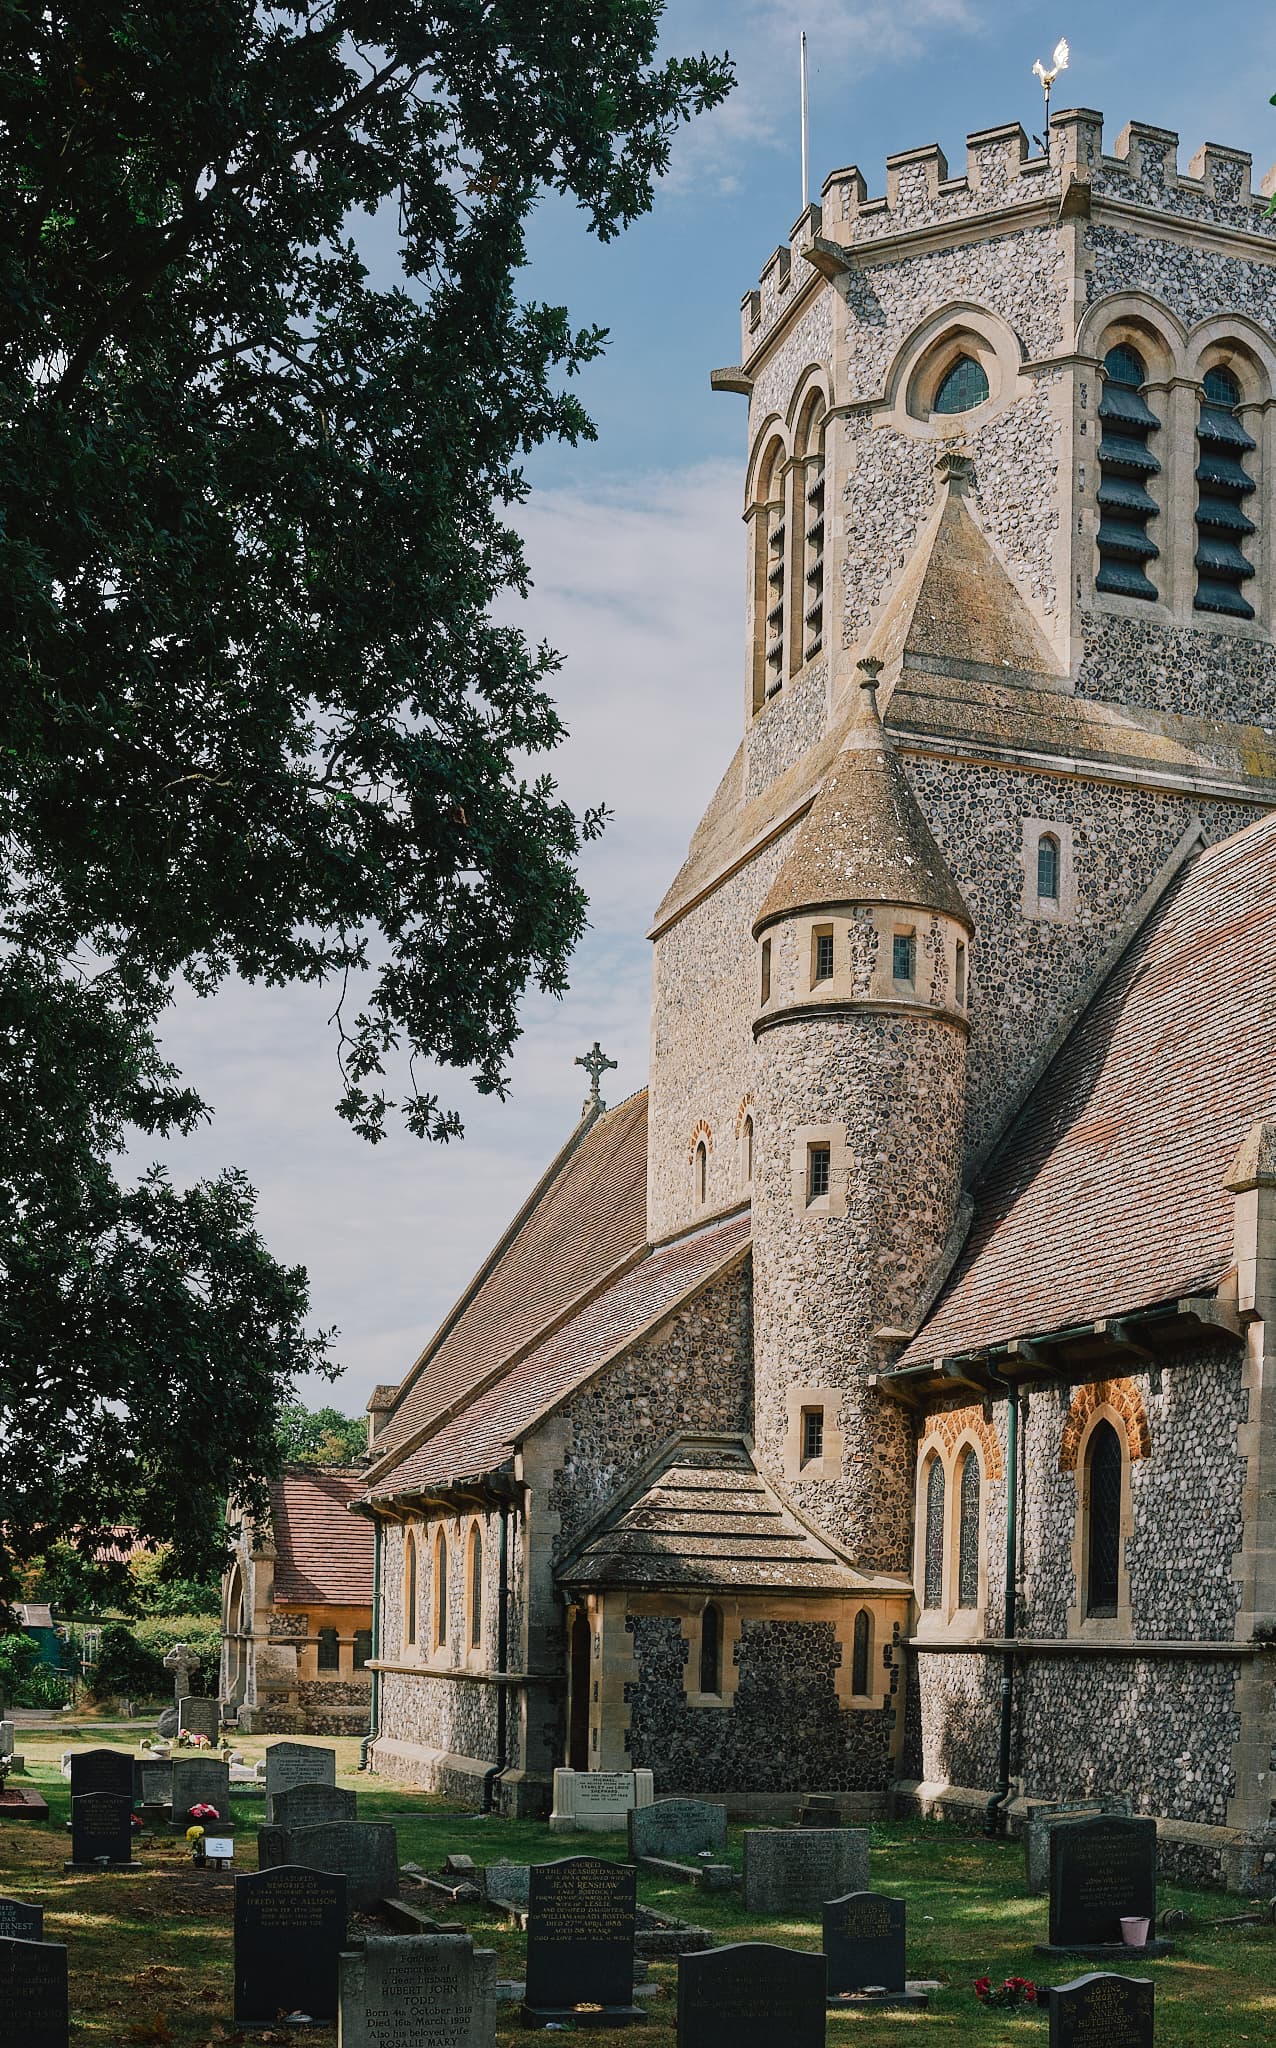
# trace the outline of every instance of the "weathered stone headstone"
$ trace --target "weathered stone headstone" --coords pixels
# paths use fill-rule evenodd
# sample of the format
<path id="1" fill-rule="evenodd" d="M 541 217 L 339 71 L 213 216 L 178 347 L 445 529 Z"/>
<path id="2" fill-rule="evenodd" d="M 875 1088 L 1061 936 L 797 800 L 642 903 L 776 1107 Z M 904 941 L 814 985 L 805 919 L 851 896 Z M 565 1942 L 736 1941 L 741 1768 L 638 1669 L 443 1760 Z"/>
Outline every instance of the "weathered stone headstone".
<path id="1" fill-rule="evenodd" d="M 707 1851 L 718 1857 L 726 1850 L 727 1815 L 725 1806 L 690 1800 L 663 1799 L 631 1810 L 628 1815 L 629 1855 L 634 1858 L 648 1857 L 681 1861 Z"/>
<path id="2" fill-rule="evenodd" d="M 400 1938 L 368 1935 L 359 1951 L 341 1956 L 339 2048 L 492 2048 L 495 2041 L 496 1957 L 492 1950 L 475 1950 L 469 1934 L 405 1936 Z"/>
<path id="3" fill-rule="evenodd" d="M 186 1696 L 178 1701 L 179 1734 L 198 1735 L 206 1737 L 210 1744 L 216 1745 L 220 1732 L 220 1707 L 218 1701 L 198 1696 Z"/>
<path id="4" fill-rule="evenodd" d="M 530 1865 L 502 1862 L 486 1866 L 485 1876 L 487 1896 L 516 1908 L 527 1909 L 530 1895 Z"/>
<path id="5" fill-rule="evenodd" d="M 869 1837 L 867 1829 L 840 1828 L 820 1830 L 751 1829 L 744 1832 L 744 1904 L 750 1912 L 780 1913 L 819 1910 L 828 1899 L 869 1889 Z"/>
<path id="6" fill-rule="evenodd" d="M 191 1694 L 191 1674 L 199 1669 L 200 1657 L 184 1643 L 178 1642 L 163 1658 L 164 1668 L 174 1674 L 174 1700 L 175 1706 Z"/>
<path id="7" fill-rule="evenodd" d="M 118 1794 L 130 1801 L 133 1795 L 133 1758 L 122 1750 L 100 1747 L 92 1750 L 74 1752 L 71 1757 L 70 1782 L 72 1797 L 89 1793 L 106 1792 Z"/>
<path id="8" fill-rule="evenodd" d="M 376 1905 L 383 1898 L 397 1896 L 399 1879 L 396 1829 L 391 1824 L 353 1821 L 290 1830 L 269 1826 L 258 1829 L 258 1869 L 288 1865 L 343 1873 L 348 1882 L 347 1896 L 350 1907 L 362 1909 Z"/>
<path id="9" fill-rule="evenodd" d="M 221 1820 L 226 1822 L 230 1816 L 229 1765 L 220 1758 L 179 1754 L 172 1760 L 170 1801 L 173 1824 L 184 1826 L 188 1824 L 190 1808 L 197 1804 L 206 1803 L 215 1807 Z"/>
<path id="10" fill-rule="evenodd" d="M 172 1794 L 172 1762 L 160 1759 L 144 1759 L 141 1764 L 142 1792 L 142 1804 L 147 1805 L 169 1805 Z"/>
<path id="11" fill-rule="evenodd" d="M 828 1986 L 830 1994 L 876 1987 L 889 1992 L 905 1991 L 905 1935 L 906 1912 L 905 1901 L 866 1891 L 825 1902 L 823 1909 L 823 1946 L 828 1962 Z"/>
<path id="12" fill-rule="evenodd" d="M 1154 2048 L 1154 1986 L 1151 1980 L 1094 1972 L 1066 1984 L 1048 1989 L 1049 2048 Z"/>
<path id="13" fill-rule="evenodd" d="M 39 1943 L 43 1938 L 43 1907 L 0 1896 L 0 1937 Z"/>
<path id="14" fill-rule="evenodd" d="M 1102 1816 L 1059 1824 L 1050 1831 L 1049 1944 L 1053 1947 L 1089 1947 L 1121 1941 L 1121 1916 L 1156 1917 L 1156 1825 L 1154 1819 Z"/>
<path id="15" fill-rule="evenodd" d="M 116 1792 L 95 1791 L 71 1796 L 72 1837 L 72 1864 L 79 1866 L 94 1866 L 105 1856 L 113 1866 L 128 1865 L 132 1863 L 132 1798 Z"/>
<path id="16" fill-rule="evenodd" d="M 678 1960 L 677 2048 L 824 2048 L 826 2037 L 826 1959 L 822 1954 L 796 1951 L 766 1943 L 746 1943 L 684 1954 Z"/>
<path id="17" fill-rule="evenodd" d="M 636 1869 L 591 1857 L 574 1857 L 531 1867 L 527 1942 L 525 2011 L 539 2017 L 568 2014 L 578 2005 L 596 2006 L 633 2016 L 634 1945 L 636 1926 Z"/>
<path id="18" fill-rule="evenodd" d="M 271 1821 L 286 1830 L 357 1819 L 357 1795 L 354 1791 L 318 1783 L 302 1783 L 276 1794 L 272 1803 Z"/>
<path id="19" fill-rule="evenodd" d="M 157 1720 L 156 1727 L 157 1733 L 161 1738 L 168 1739 L 176 1738 L 179 1728 L 178 1706 L 174 1705 L 162 1711 Z"/>
<path id="20" fill-rule="evenodd" d="M 625 1831 L 627 1813 L 633 1808 L 651 1804 L 654 1797 L 654 1780 L 651 1770 L 579 1772 L 560 1767 L 554 1771 L 554 1802 L 549 1824 L 553 1831 Z"/>
<path id="21" fill-rule="evenodd" d="M 68 2048 L 68 2006 L 67 1950 L 64 1945 L 0 1937 L 0 2020 L 5 2048 Z"/>
<path id="22" fill-rule="evenodd" d="M 280 2011 L 302 2010 L 321 2023 L 334 2020 L 338 2009 L 338 1959 L 346 1939 L 346 1882 L 343 1875 L 293 1867 L 281 1867 L 235 1878 L 234 1941 L 234 2019 L 240 2023 L 270 2023 Z"/>
<path id="23" fill-rule="evenodd" d="M 272 1802 L 275 1794 L 304 1783 L 336 1784 L 336 1752 L 330 1748 L 281 1740 L 268 1746 L 265 1759 L 266 1817 L 269 1822 L 274 1820 Z"/>
<path id="24" fill-rule="evenodd" d="M 0 1719 L 0 1759 L 12 1757 L 15 1751 L 15 1725 L 13 1721 L 5 1719 Z"/>

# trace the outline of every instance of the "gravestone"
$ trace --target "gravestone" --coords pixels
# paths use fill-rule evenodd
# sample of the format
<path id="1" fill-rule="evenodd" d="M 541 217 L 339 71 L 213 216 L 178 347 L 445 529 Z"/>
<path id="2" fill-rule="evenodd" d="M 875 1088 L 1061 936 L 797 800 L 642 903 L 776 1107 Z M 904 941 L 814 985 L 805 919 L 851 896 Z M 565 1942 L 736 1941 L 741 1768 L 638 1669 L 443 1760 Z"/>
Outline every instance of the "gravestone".
<path id="1" fill-rule="evenodd" d="M 748 1911 L 768 1913 L 817 1912 L 828 1899 L 869 1889 L 869 1837 L 867 1829 L 838 1828 L 834 1829 L 754 1829 L 744 1831 L 744 1903 Z"/>
<path id="2" fill-rule="evenodd" d="M 76 1867 L 94 1867 L 105 1856 L 113 1867 L 132 1864 L 132 1803 L 130 1798 L 117 1792 L 95 1791 L 71 1796 L 72 1835 L 72 1865 Z"/>
<path id="3" fill-rule="evenodd" d="M 823 2048 L 826 2040 L 826 1959 L 822 1954 L 796 1951 L 768 1943 L 745 1943 L 683 1954 L 678 1959 L 677 2012 L 677 2048 Z"/>
<path id="4" fill-rule="evenodd" d="M 1156 1824 L 1152 1818 L 1098 1817 L 1056 1824 L 1050 1836 L 1049 1945 L 1053 1948 L 1084 1948 L 1121 1943 L 1120 1917 L 1134 1915 L 1156 1920 Z"/>
<path id="5" fill-rule="evenodd" d="M 1048 1989 L 1049 2048 L 1154 2048 L 1154 1986 L 1151 1980 L 1094 1972 L 1061 1986 Z"/>
<path id="6" fill-rule="evenodd" d="M 357 1794 L 353 1791 L 331 1785 L 309 1782 L 293 1786 L 275 1795 L 271 1817 L 274 1824 L 286 1830 L 357 1819 Z"/>
<path id="7" fill-rule="evenodd" d="M 641 2014 L 633 2002 L 634 1948 L 636 1925 L 636 1870 L 592 1857 L 574 1857 L 531 1867 L 526 1962 L 525 2014 L 534 2021 L 569 2017 L 578 2005 L 602 2007 L 607 2017 L 598 2020 L 599 2026 L 623 2024 Z"/>
<path id="8" fill-rule="evenodd" d="M 1027 1807 L 1023 1830 L 1025 1877 L 1028 1890 L 1035 1895 L 1046 1894 L 1049 1882 L 1049 1839 L 1053 1827 L 1068 1820 L 1105 1814 L 1130 1815 L 1130 1799 L 1123 1795 L 1097 1795 L 1093 1798 L 1070 1801 L 1034 1801 Z"/>
<path id="9" fill-rule="evenodd" d="M 347 1896 L 350 1907 L 363 1909 L 374 1906 L 384 1898 L 397 1896 L 399 1879 L 396 1829 L 391 1824 L 354 1821 L 291 1829 L 268 1826 L 258 1830 L 258 1868 L 296 1866 L 343 1873 L 347 1880 Z"/>
<path id="10" fill-rule="evenodd" d="M 557 1768 L 554 1773 L 553 1810 L 548 1824 L 553 1831 L 625 1831 L 627 1813 L 635 1807 L 650 1805 L 654 1797 L 654 1780 L 651 1770 L 578 1772 L 567 1768 Z"/>
<path id="11" fill-rule="evenodd" d="M 485 1877 L 487 1897 L 501 1901 L 516 1908 L 527 1909 L 530 1895 L 530 1865 L 501 1862 L 486 1866 Z"/>
<path id="12" fill-rule="evenodd" d="M 268 1746 L 265 1759 L 266 1817 L 269 1822 L 274 1820 L 272 1801 L 275 1794 L 304 1783 L 335 1785 L 336 1767 L 336 1752 L 329 1748 L 281 1740 Z"/>
<path id="13" fill-rule="evenodd" d="M 133 1758 L 124 1751 L 104 1747 L 71 1753 L 70 1782 L 72 1796 L 101 1792 L 118 1794 L 131 1802 L 133 1795 Z"/>
<path id="14" fill-rule="evenodd" d="M 141 1764 L 142 1805 L 169 1805 L 172 1794 L 172 1765 L 169 1761 L 158 1759 L 144 1759 Z"/>
<path id="15" fill-rule="evenodd" d="M 174 1678 L 174 1707 L 191 1694 L 191 1674 L 199 1668 L 200 1657 L 184 1643 L 178 1642 L 162 1659 L 165 1670 L 172 1671 Z"/>
<path id="16" fill-rule="evenodd" d="M 0 1937 L 30 1942 L 40 1942 L 43 1938 L 43 1907 L 0 1896 Z"/>
<path id="17" fill-rule="evenodd" d="M 346 1882 L 343 1875 L 302 1868 L 282 1867 L 236 1877 L 234 1917 L 234 2019 L 238 2024 L 269 2023 L 282 2011 L 302 2010 L 321 2023 L 335 2019 L 338 2008 L 338 1959 L 346 1939 Z"/>
<path id="18" fill-rule="evenodd" d="M 15 1747 L 15 1724 L 10 1720 L 0 1718 L 0 1759 L 10 1758 L 14 1755 Z"/>
<path id="19" fill-rule="evenodd" d="M 229 1765 L 217 1757 L 180 1755 L 172 1759 L 170 1800 L 172 1824 L 184 1828 L 189 1824 L 189 1809 L 196 1804 L 206 1803 L 215 1807 L 221 1821 L 228 1821 L 230 1813 Z"/>
<path id="20" fill-rule="evenodd" d="M 727 1816 L 725 1806 L 690 1800 L 662 1799 L 628 1812 L 628 1842 L 630 1858 L 649 1857 L 681 1861 L 707 1851 L 719 1858 L 726 1850 Z"/>
<path id="21" fill-rule="evenodd" d="M 5 2048 L 67 2048 L 69 2023 L 68 2002 L 67 1948 L 63 1945 L 0 1936 L 0 2026 Z"/>
<path id="22" fill-rule="evenodd" d="M 887 1992 L 905 1992 L 905 1932 L 906 1914 L 905 1901 L 866 1891 L 825 1902 L 823 1909 L 823 1948 L 828 1960 L 828 1986 L 830 1994 L 876 1987 Z"/>
<path id="23" fill-rule="evenodd" d="M 220 1732 L 220 1707 L 218 1701 L 198 1696 L 185 1696 L 178 1701 L 179 1732 L 206 1737 L 211 1745 L 216 1745 Z"/>
<path id="24" fill-rule="evenodd" d="M 339 2048 L 495 2048 L 496 1956 L 492 1950 L 475 1950 L 469 1934 L 426 1935 L 399 1937 L 367 1936 L 359 1951 L 341 1956 Z"/>

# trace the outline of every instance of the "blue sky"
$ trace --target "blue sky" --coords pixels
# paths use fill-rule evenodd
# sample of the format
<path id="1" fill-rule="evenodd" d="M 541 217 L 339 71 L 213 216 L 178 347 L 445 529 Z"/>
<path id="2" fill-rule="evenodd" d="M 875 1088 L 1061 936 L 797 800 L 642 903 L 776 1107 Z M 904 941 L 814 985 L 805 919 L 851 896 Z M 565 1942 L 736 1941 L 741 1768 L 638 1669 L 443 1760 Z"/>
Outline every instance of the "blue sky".
<path id="1" fill-rule="evenodd" d="M 593 919 L 564 1002 L 529 1000 L 508 1103 L 482 1102 L 453 1074 L 440 1083 L 468 1120 L 465 1142 L 438 1149 L 397 1134 L 369 1149 L 335 1117 L 336 1057 L 322 994 L 229 987 L 212 1002 L 181 1001 L 166 1035 L 166 1047 L 218 1110 L 213 1125 L 171 1156 L 181 1178 L 241 1164 L 258 1186 L 263 1227 L 277 1254 L 310 1267 L 316 1323 L 340 1325 L 341 1383 L 306 1391 L 356 1411 L 375 1382 L 399 1379 L 576 1119 L 586 1083 L 571 1062 L 596 1036 L 621 1064 L 606 1092 L 613 1102 L 645 1082 L 650 961 L 643 930 L 738 739 L 742 697 L 740 484 L 745 401 L 708 391 L 709 368 L 739 360 L 739 300 L 801 209 L 796 38 L 804 25 L 809 37 L 812 192 L 831 168 L 854 162 L 880 194 L 886 153 L 937 140 L 960 171 L 967 132 L 1014 119 L 1039 128 L 1042 96 L 1030 66 L 1066 34 L 1073 55 L 1054 102 L 1102 109 L 1108 148 L 1130 117 L 1179 130 L 1183 163 L 1205 139 L 1253 151 L 1255 184 L 1276 157 L 1276 24 L 1256 0 L 1217 0 L 1206 10 L 1182 0 L 997 4 L 976 0 L 681 0 L 671 0 L 664 35 L 668 48 L 730 50 L 740 81 L 727 105 L 682 136 L 652 215 L 605 248 L 592 241 L 573 207 L 546 200 L 534 224 L 526 292 L 611 328 L 609 352 L 582 380 L 598 443 L 539 452 L 529 469 L 536 490 L 522 517 L 536 584 L 522 623 L 568 657 L 557 691 L 572 734 L 552 765 L 573 803 L 608 802 L 616 821 L 583 865 Z"/>

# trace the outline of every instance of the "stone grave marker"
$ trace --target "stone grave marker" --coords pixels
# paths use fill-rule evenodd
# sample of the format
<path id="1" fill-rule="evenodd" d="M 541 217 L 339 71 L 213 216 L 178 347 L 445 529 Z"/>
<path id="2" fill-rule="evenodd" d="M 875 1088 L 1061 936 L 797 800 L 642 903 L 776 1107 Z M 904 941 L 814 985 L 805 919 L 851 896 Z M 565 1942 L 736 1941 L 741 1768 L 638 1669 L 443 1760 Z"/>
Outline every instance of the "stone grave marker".
<path id="1" fill-rule="evenodd" d="M 5 2048 L 67 2048 L 69 2030 L 67 1948 L 63 1945 L 0 1936 L 0 2020 Z"/>
<path id="2" fill-rule="evenodd" d="M 100 1792 L 118 1794 L 131 1801 L 133 1794 L 133 1758 L 122 1750 L 101 1747 L 89 1750 L 72 1752 L 70 1764 L 70 1783 L 72 1796 Z"/>
<path id="3" fill-rule="evenodd" d="M 766 1913 L 817 1912 L 828 1899 L 869 1889 L 869 1837 L 867 1829 L 838 1828 L 834 1829 L 753 1829 L 745 1831 L 743 1888 L 746 1910 Z"/>
<path id="4" fill-rule="evenodd" d="M 578 2005 L 599 2006 L 616 2018 L 596 2020 L 598 2025 L 624 2023 L 640 2014 L 633 2002 L 634 1948 L 636 1925 L 636 1871 L 632 1865 L 621 1865 L 590 1857 L 573 1857 L 531 1867 L 524 2014 L 534 2021 L 569 2018 Z"/>
<path id="5" fill-rule="evenodd" d="M 528 1909 L 530 1892 L 530 1865 L 501 1862 L 486 1866 L 485 1877 L 487 1897 L 524 1910 Z"/>
<path id="6" fill-rule="evenodd" d="M 719 1858 L 726 1850 L 727 1814 L 724 1806 L 693 1800 L 663 1799 L 630 1810 L 627 1817 L 629 1853 L 632 1858 L 648 1857 L 684 1862 L 706 1850 Z"/>
<path id="7" fill-rule="evenodd" d="M 258 1868 L 296 1866 L 342 1873 L 346 1878 L 349 1906 L 365 1910 L 384 1898 L 397 1896 L 399 1880 L 397 1834 L 392 1824 L 354 1821 L 291 1829 L 268 1826 L 258 1830 Z"/>
<path id="8" fill-rule="evenodd" d="M 1064 1985 L 1048 1988 L 1049 2048 L 1154 2048 L 1154 1986 L 1151 1980 L 1104 1973 L 1091 1973 Z"/>
<path id="9" fill-rule="evenodd" d="M 172 1763 L 166 1759 L 142 1759 L 141 1768 L 142 1790 L 142 1805 L 169 1805 L 172 1794 Z"/>
<path id="10" fill-rule="evenodd" d="M 15 1724 L 10 1720 L 0 1718 L 0 1759 L 12 1757 L 15 1750 Z"/>
<path id="11" fill-rule="evenodd" d="M 1053 1827 L 1065 1821 L 1102 1814 L 1115 1814 L 1128 1817 L 1131 1811 L 1129 1797 L 1097 1794 L 1094 1798 L 1071 1801 L 1034 1801 L 1028 1806 L 1023 1831 L 1026 1884 L 1031 1893 L 1041 1895 L 1047 1893 L 1049 1882 L 1049 1839 Z"/>
<path id="12" fill-rule="evenodd" d="M 823 1954 L 796 1951 L 768 1943 L 745 1943 L 683 1954 L 678 1959 L 677 2014 L 677 2048 L 823 2048 L 826 2040 L 827 1961 Z"/>
<path id="13" fill-rule="evenodd" d="M 132 1864 L 132 1798 L 116 1792 L 95 1791 L 71 1796 L 72 1838 L 71 1867 L 95 1867 L 104 1856 L 115 1867 Z"/>
<path id="14" fill-rule="evenodd" d="M 205 1803 L 215 1806 L 222 1823 L 230 1820 L 229 1765 L 218 1757 L 180 1754 L 172 1759 L 170 1800 L 172 1824 L 183 1829 L 189 1824 L 189 1810 L 194 1804 Z"/>
<path id="15" fill-rule="evenodd" d="M 828 1960 L 829 1995 L 875 1987 L 887 1992 L 905 1992 L 905 1934 L 906 1912 L 905 1901 L 866 1891 L 826 1902 L 823 1907 L 823 1947 Z"/>
<path id="16" fill-rule="evenodd" d="M 271 1819 L 274 1824 L 285 1829 L 317 1826 L 334 1822 L 351 1821 L 357 1819 L 357 1794 L 353 1791 L 327 1784 L 307 1782 L 290 1787 L 275 1794 Z"/>
<path id="17" fill-rule="evenodd" d="M 579 1772 L 560 1767 L 554 1771 L 553 1810 L 548 1824 L 553 1831 L 624 1831 L 630 1809 L 651 1804 L 654 1797 L 654 1780 L 651 1770 Z"/>
<path id="18" fill-rule="evenodd" d="M 199 1669 L 200 1657 L 184 1643 L 178 1642 L 163 1658 L 164 1668 L 172 1672 L 174 1677 L 174 1706 L 191 1694 L 191 1673 Z"/>
<path id="19" fill-rule="evenodd" d="M 268 1746 L 265 1759 L 266 1821 L 274 1821 L 272 1801 L 275 1794 L 303 1783 L 318 1783 L 335 1786 L 336 1768 L 336 1753 L 330 1748 L 280 1740 Z"/>
<path id="20" fill-rule="evenodd" d="M 178 1701 L 179 1732 L 206 1737 L 211 1745 L 216 1745 L 220 1732 L 220 1706 L 218 1701 L 202 1697 L 188 1695 Z"/>
<path id="21" fill-rule="evenodd" d="M 496 2008 L 496 1955 L 492 1950 L 475 1950 L 467 1933 L 396 1937 L 367 1935 L 360 1950 L 341 1956 L 339 2048 L 494 2048 Z"/>
<path id="22" fill-rule="evenodd" d="M 1085 1948 L 1122 1944 L 1120 1917 L 1134 1915 L 1156 1920 L 1156 1824 L 1152 1818 L 1096 1817 L 1057 1824 L 1050 1832 L 1049 1946 L 1053 1948 Z"/>
<path id="23" fill-rule="evenodd" d="M 30 1942 L 41 1942 L 43 1938 L 43 1908 L 26 1902 L 0 1896 L 0 1937 Z"/>
<path id="24" fill-rule="evenodd" d="M 271 2023 L 280 2011 L 302 2010 L 321 2023 L 333 2021 L 338 2012 L 338 1959 L 346 1939 L 346 1880 L 342 1874 L 285 1866 L 235 1878 L 234 1937 L 234 2020 L 240 2024 Z"/>

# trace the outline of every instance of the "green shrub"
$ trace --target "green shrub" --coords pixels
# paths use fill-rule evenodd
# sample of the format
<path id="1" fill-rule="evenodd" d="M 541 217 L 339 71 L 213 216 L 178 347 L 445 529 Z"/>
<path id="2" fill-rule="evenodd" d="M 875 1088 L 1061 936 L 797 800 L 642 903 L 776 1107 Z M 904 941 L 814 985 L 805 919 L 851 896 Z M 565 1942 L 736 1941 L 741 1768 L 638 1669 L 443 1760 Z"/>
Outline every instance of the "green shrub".
<path id="1" fill-rule="evenodd" d="M 126 1623 L 109 1623 L 102 1630 L 98 1661 L 91 1675 L 93 1694 L 98 1699 L 118 1695 L 148 1699 L 162 1694 L 167 1677 L 161 1657 L 139 1642 Z"/>
<path id="2" fill-rule="evenodd" d="M 221 1627 L 219 1618 L 198 1614 L 180 1615 L 153 1615 L 132 1624 L 132 1632 L 138 1643 L 158 1658 L 163 1682 L 159 1691 L 172 1691 L 172 1673 L 163 1669 L 163 1656 L 179 1642 L 184 1642 L 199 1660 L 198 1674 L 192 1674 L 192 1681 L 200 1684 L 205 1695 L 216 1696 L 219 1684 L 221 1649 Z"/>

